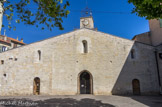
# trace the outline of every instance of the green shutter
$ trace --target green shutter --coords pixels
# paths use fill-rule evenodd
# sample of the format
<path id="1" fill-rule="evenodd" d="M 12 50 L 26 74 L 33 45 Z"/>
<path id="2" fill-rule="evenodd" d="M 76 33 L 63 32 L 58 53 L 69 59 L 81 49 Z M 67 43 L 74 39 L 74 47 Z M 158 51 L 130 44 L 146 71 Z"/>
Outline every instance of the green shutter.
<path id="1" fill-rule="evenodd" d="M 2 46 L 0 44 L 0 52 L 2 52 Z"/>
<path id="2" fill-rule="evenodd" d="M 162 28 L 162 19 L 159 19 L 160 23 L 160 27 Z"/>

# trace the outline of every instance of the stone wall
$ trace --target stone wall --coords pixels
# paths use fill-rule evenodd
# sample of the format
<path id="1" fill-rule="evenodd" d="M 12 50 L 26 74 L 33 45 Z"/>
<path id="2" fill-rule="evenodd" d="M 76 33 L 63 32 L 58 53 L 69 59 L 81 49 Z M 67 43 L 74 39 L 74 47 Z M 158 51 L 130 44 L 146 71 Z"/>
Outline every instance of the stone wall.
<path id="1" fill-rule="evenodd" d="M 134 58 L 132 59 L 130 53 L 126 60 L 124 66 L 123 66 L 121 71 L 119 75 L 116 83 L 114 86 L 113 93 L 118 94 L 131 94 L 132 92 L 132 80 L 137 79 L 140 81 L 140 86 L 141 94 L 145 95 L 145 94 L 149 95 L 157 93 L 155 94 L 158 94 L 159 93 L 158 76 L 157 72 L 155 56 L 154 49 L 155 51 L 154 47 L 147 45 L 136 42 L 135 43 L 132 47 L 133 50 L 134 48 Z"/>
<path id="2" fill-rule="evenodd" d="M 93 82 L 93 94 L 96 95 L 124 94 L 132 94 L 132 81 L 135 77 L 140 80 L 141 92 L 143 94 L 155 94 L 159 92 L 156 70 L 154 52 L 153 54 L 154 47 L 129 40 L 121 38 L 107 34 L 95 31 L 86 29 L 82 29 L 58 36 L 24 46 L 1 53 L 0 54 L 0 60 L 4 60 L 4 64 L 0 66 L 0 95 L 4 96 L 7 95 L 33 95 L 33 81 L 35 77 L 40 77 L 40 95 L 74 95 L 79 94 L 79 73 L 85 70 L 89 71 L 91 73 Z M 88 53 L 83 53 L 83 48 L 82 41 L 86 39 L 88 46 Z M 132 48 L 135 49 L 135 59 L 130 59 L 130 52 Z M 41 52 L 41 60 L 39 60 L 38 50 L 42 51 Z"/>
<path id="3" fill-rule="evenodd" d="M 152 45 L 150 36 L 150 32 L 145 32 L 147 33 L 144 33 L 137 35 L 133 38 L 133 40 L 143 43 L 147 44 Z"/>

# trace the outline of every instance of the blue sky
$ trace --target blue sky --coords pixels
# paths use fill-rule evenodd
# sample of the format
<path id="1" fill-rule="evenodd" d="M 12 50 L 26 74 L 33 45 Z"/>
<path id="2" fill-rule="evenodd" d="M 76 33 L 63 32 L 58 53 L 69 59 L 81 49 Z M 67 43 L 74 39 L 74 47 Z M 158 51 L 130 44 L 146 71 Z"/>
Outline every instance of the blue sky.
<path id="1" fill-rule="evenodd" d="M 87 0 L 88 2 L 88 6 L 93 12 L 94 23 L 96 28 L 98 28 L 98 32 L 99 31 L 107 33 L 118 36 L 123 38 L 130 39 L 135 35 L 149 31 L 149 27 L 148 22 L 149 21 L 144 18 L 139 17 L 135 14 L 128 14 L 126 13 L 131 13 L 132 8 L 133 10 L 133 6 L 132 4 L 128 4 L 127 0 Z M 6 29 L 6 35 L 10 37 L 17 38 L 17 35 L 19 39 L 23 38 L 25 43 L 29 44 L 30 43 L 38 41 L 54 36 L 69 32 L 74 30 L 74 28 L 79 28 L 80 24 L 80 17 L 82 16 L 80 11 L 84 9 L 86 6 L 86 0 L 69 0 L 71 6 L 67 8 L 71 11 L 67 18 L 63 18 L 63 24 L 64 30 L 59 30 L 58 28 L 54 28 L 52 32 L 47 29 L 43 30 L 40 29 L 42 28 L 36 28 L 35 26 L 31 26 L 22 24 L 16 24 L 16 31 L 11 30 L 10 32 L 6 27 L 2 29 L 2 34 L 4 34 L 4 29 Z M 5 18 L 4 17 L 3 21 L 4 26 L 7 22 Z M 109 13 L 112 12 L 123 12 L 126 14 L 114 13 Z M 102 12 L 97 12 L 97 11 L 101 11 Z"/>

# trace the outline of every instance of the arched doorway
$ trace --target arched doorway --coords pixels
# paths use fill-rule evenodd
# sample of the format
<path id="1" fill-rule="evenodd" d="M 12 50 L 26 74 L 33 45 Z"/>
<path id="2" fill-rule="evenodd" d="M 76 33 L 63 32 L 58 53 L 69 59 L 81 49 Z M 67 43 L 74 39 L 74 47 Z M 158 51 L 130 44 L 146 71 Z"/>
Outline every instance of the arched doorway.
<path id="1" fill-rule="evenodd" d="M 132 82 L 133 94 L 136 95 L 140 95 L 140 83 L 138 79 L 134 79 Z"/>
<path id="2" fill-rule="evenodd" d="M 80 73 L 79 78 L 79 90 L 80 94 L 92 94 L 92 89 L 93 91 L 92 87 L 93 83 L 92 85 L 92 76 L 88 71 L 84 71 Z"/>
<path id="3" fill-rule="evenodd" d="M 40 79 L 41 78 L 37 77 L 35 79 L 34 77 L 33 90 L 33 94 L 35 95 L 39 95 L 40 93 Z"/>

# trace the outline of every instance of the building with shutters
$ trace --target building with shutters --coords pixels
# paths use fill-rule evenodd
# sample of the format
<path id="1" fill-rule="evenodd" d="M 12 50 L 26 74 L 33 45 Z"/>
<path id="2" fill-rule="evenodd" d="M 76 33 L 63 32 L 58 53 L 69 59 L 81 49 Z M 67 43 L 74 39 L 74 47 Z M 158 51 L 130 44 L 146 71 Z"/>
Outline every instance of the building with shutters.
<path id="1" fill-rule="evenodd" d="M 23 43 L 23 39 L 22 38 L 20 42 L 18 39 L 11 38 L 3 35 L 0 35 L 0 52 L 3 52 L 8 50 L 11 49 L 19 47 L 25 45 L 25 43 Z"/>
<path id="2" fill-rule="evenodd" d="M 156 37 L 161 34 L 162 28 L 160 28 L 160 24 L 159 20 L 150 21 L 150 32 L 143 34 L 143 37 L 140 35 L 134 37 L 133 40 L 124 39 L 116 36 L 98 31 L 94 28 L 93 16 L 88 17 L 82 17 L 80 20 L 80 29 L 75 30 L 64 34 L 53 37 L 37 42 L 33 43 L 23 46 L 4 52 L 0 53 L 0 96 L 15 95 L 71 95 L 82 94 L 105 95 L 110 95 L 114 94 L 121 95 L 133 95 L 131 94 L 140 95 L 156 95 L 161 93 L 162 73 L 162 66 L 160 66 L 162 63 L 162 45 L 161 47 L 162 39 Z"/>

